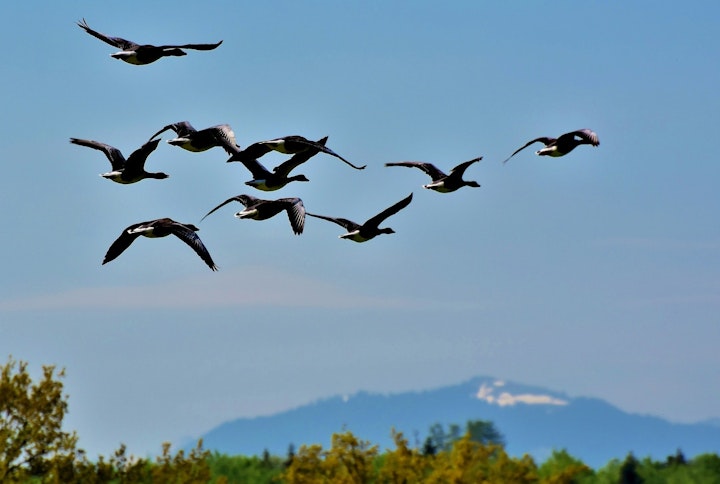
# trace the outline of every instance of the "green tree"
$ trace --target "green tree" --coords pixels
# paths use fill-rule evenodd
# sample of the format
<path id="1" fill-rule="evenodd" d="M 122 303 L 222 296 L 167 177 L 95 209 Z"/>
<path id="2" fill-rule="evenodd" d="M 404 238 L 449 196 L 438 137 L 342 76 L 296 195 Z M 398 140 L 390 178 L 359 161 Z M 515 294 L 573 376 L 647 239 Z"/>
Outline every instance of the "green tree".
<path id="1" fill-rule="evenodd" d="M 501 446 L 505 446 L 504 436 L 498 431 L 493 422 L 486 420 L 472 420 L 467 422 L 466 427 L 466 432 L 470 435 L 470 440 L 483 444 L 496 444 Z"/>
<path id="2" fill-rule="evenodd" d="M 397 432 L 393 429 L 392 436 L 395 446 L 395 450 L 388 450 L 381 456 L 377 482 L 381 483 L 404 484 L 422 483 L 432 464 L 432 456 L 421 453 L 415 448 L 410 448 L 407 440 L 401 432 Z"/>
<path id="3" fill-rule="evenodd" d="M 585 479 L 593 475 L 592 469 L 586 465 L 580 460 L 573 457 L 564 449 L 560 450 L 554 450 L 551 456 L 542 463 L 538 469 L 538 473 L 543 484 L 572 484 L 581 482 Z"/>
<path id="4" fill-rule="evenodd" d="M 349 431 L 333 434 L 330 449 L 324 452 L 321 445 L 301 446 L 294 458 L 281 477 L 282 481 L 292 484 L 319 483 L 356 484 L 363 484 L 371 481 L 374 474 L 373 464 L 378 455 L 378 447 L 367 442 L 360 440 Z"/>
<path id="5" fill-rule="evenodd" d="M 455 441 L 459 440 L 462 436 L 460 425 L 454 424 L 449 424 L 447 432 L 441 423 L 434 423 L 429 429 L 429 434 L 425 442 L 425 447 L 429 450 L 433 449 L 436 452 L 450 449 Z"/>
<path id="6" fill-rule="evenodd" d="M 38 383 L 33 383 L 25 362 L 17 362 L 10 357 L 5 365 L 0 367 L 0 482 L 6 483 L 26 481 L 30 476 L 46 474 L 51 467 L 51 460 L 73 462 L 76 454 L 75 450 L 78 438 L 75 433 L 62 431 L 62 422 L 68 407 L 61 380 L 65 375 L 63 370 L 56 373 L 54 366 L 43 366 L 43 375 Z"/>
<path id="7" fill-rule="evenodd" d="M 211 479 L 207 461 L 208 453 L 202 450 L 202 441 L 187 455 L 181 450 L 175 455 L 170 454 L 170 443 L 163 444 L 162 454 L 155 463 L 128 455 L 124 444 L 108 459 L 101 456 L 94 462 L 89 461 L 84 451 L 76 447 L 78 438 L 75 433 L 61 430 L 63 419 L 68 409 L 67 396 L 63 394 L 64 369 L 56 373 L 54 366 L 44 366 L 42 376 L 37 383 L 33 383 L 25 362 L 17 362 L 10 357 L 6 365 L 0 365 L 0 482 L 4 484 L 21 483 L 103 484 L 111 482 L 122 484 L 159 482 L 177 484 L 207 483 Z"/>
<path id="8" fill-rule="evenodd" d="M 526 455 L 519 459 L 508 456 L 503 447 L 496 444 L 482 444 L 471 440 L 467 432 L 463 437 L 455 441 L 449 450 L 440 452 L 433 458 L 432 468 L 423 482 L 430 484 L 512 483 L 516 484 L 533 483 L 538 482 L 537 468 L 532 458 Z"/>
<path id="9" fill-rule="evenodd" d="M 644 481 L 638 472 L 639 464 L 637 460 L 631 452 L 627 456 L 620 469 L 620 475 L 619 484 L 642 484 Z"/>
<path id="10" fill-rule="evenodd" d="M 211 477 L 210 470 L 207 460 L 210 452 L 202 449 L 202 439 L 198 441 L 196 447 L 190 451 L 186 458 L 185 453 L 181 448 L 174 456 L 170 453 L 171 444 L 168 442 L 162 443 L 162 454 L 156 458 L 156 463 L 152 469 L 152 482 L 165 483 L 188 484 L 200 484 L 209 482 Z"/>

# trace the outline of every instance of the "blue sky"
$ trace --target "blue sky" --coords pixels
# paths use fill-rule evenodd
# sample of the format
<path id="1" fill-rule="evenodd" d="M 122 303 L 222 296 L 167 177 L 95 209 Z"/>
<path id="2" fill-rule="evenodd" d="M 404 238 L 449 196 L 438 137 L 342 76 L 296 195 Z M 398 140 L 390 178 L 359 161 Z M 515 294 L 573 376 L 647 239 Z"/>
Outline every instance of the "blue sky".
<path id="1" fill-rule="evenodd" d="M 36 373 L 44 363 L 66 368 L 70 410 L 67 421 L 89 453 L 109 453 L 124 441 L 135 454 L 158 451 L 163 440 L 179 442 L 232 418 L 272 413 L 327 396 L 364 390 L 386 392 L 431 388 L 484 375 L 605 399 L 623 409 L 688 422 L 717 417 L 720 394 L 720 227 L 718 220 L 720 166 L 714 156 L 720 104 L 717 24 L 719 6 L 712 2 L 608 4 L 597 2 L 253 2 L 130 2 L 120 7 L 94 2 L 12 4 L 0 20 L 3 154 L 0 199 L 5 212 L 0 285 L 0 354 L 28 361 Z M 185 119 L 197 128 L 231 123 L 240 145 L 289 134 L 329 138 L 328 147 L 368 169 L 356 172 L 332 157 L 319 155 L 298 169 L 312 181 L 264 194 L 244 185 L 250 174 L 218 149 L 194 154 L 162 143 L 148 159 L 147 169 L 169 173 L 171 178 L 122 186 L 98 177 L 110 167 L 101 153 L 68 143 L 70 137 L 101 140 L 129 154 L 163 126 Z M 413 203 L 386 223 L 397 231 L 362 245 L 339 239 L 340 226 L 308 218 L 303 236 L 293 236 L 285 216 L 262 222 L 235 219 L 227 206 L 201 222 L 199 233 L 221 270 L 214 274 L 178 239 L 139 240 L 116 260 L 101 267 L 106 249 L 128 224 L 163 217 L 196 224 L 208 210 L 231 196 L 246 192 L 264 198 L 300 196 L 309 211 L 362 221 L 413 192 Z M 217 49 L 136 67 L 108 57 L 116 50 L 80 30 L 74 23 L 83 17 L 98 31 L 147 44 L 225 42 Z M 427 178 L 418 170 L 384 167 L 384 162 L 410 160 L 433 162 L 443 170 L 477 156 L 485 157 L 465 173 L 483 186 L 443 195 L 420 188 Z M 538 158 L 530 147 L 504 165 L 500 161 L 528 140 L 587 127 L 599 133 L 600 148 L 581 147 L 562 159 Z M 271 167 L 286 158 L 271 152 L 262 161 Z"/>

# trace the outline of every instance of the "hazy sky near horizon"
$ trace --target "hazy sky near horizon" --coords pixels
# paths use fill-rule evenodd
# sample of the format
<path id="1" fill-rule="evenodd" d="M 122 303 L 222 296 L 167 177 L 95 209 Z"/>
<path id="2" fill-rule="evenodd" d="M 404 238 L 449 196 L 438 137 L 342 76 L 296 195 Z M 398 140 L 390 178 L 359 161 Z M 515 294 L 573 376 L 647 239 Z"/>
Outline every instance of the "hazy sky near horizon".
<path id="1" fill-rule="evenodd" d="M 0 193 L 5 216 L 0 285 L 0 355 L 28 361 L 36 374 L 44 363 L 66 368 L 70 411 L 66 422 L 89 452 L 108 454 L 123 441 L 136 455 L 159 451 L 163 440 L 179 442 L 233 418 L 272 413 L 327 396 L 358 391 L 389 392 L 426 389 L 485 375 L 585 396 L 600 397 L 626 410 L 686 422 L 720 416 L 720 323 L 720 166 L 714 156 L 720 114 L 717 3 L 486 2 L 370 1 L 126 2 L 121 6 L 92 2 L 14 2 L 1 18 L 2 170 Z M 327 146 L 368 169 L 356 172 L 333 157 L 318 155 L 296 170 L 312 180 L 264 194 L 244 185 L 250 173 L 219 149 L 193 154 L 162 142 L 147 161 L 147 170 L 169 172 L 170 178 L 120 186 L 97 176 L 110 168 L 101 152 L 68 143 L 70 137 L 99 140 L 117 147 L 127 156 L 164 125 L 185 119 L 198 128 L 229 122 L 241 145 L 289 134 L 329 138 Z M 199 223 L 205 212 L 231 196 L 246 192 L 262 198 L 301 196 L 308 211 L 363 221 L 413 191 L 413 203 L 385 223 L 397 232 L 362 244 L 338 239 L 340 226 L 308 218 L 303 236 L 293 236 L 285 216 L 261 222 L 233 218 L 240 205 L 225 207 Z M 220 269 L 215 274 L 179 239 L 139 239 L 114 262 L 100 265 L 108 246 L 129 224 L 161 217 L 194 224 Z M 146 44 L 225 42 L 217 49 L 136 67 L 108 57 L 117 50 L 86 34 L 74 24 L 83 17 L 97 31 Z M 485 157 L 465 173 L 483 186 L 444 195 L 420 188 L 428 178 L 418 170 L 383 167 L 389 161 L 428 161 L 445 170 L 477 156 Z M 587 127 L 598 132 L 601 147 L 582 146 L 563 158 L 536 157 L 529 147 L 503 166 L 501 161 L 528 140 Z M 286 158 L 272 152 L 261 160 L 270 167 Z"/>

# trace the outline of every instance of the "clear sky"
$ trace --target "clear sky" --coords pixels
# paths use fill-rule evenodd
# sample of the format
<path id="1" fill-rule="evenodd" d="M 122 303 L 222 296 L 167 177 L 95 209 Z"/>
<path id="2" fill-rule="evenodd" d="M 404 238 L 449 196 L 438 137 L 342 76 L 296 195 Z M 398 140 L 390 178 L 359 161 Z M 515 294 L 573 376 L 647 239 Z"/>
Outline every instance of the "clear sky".
<path id="1" fill-rule="evenodd" d="M 180 2 L 12 2 L 1 18 L 2 168 L 0 198 L 4 210 L 0 286 L 0 357 L 27 360 L 37 375 L 43 363 L 66 368 L 70 410 L 67 422 L 88 452 L 108 454 L 123 441 L 134 454 L 159 451 L 162 440 L 178 442 L 234 418 L 272 413 L 328 396 L 358 391 L 391 392 L 432 388 L 484 375 L 607 400 L 626 410 L 686 423 L 720 416 L 720 226 L 718 222 L 720 166 L 716 158 L 720 74 L 717 2 L 496 2 L 360 1 Z M 296 170 L 312 180 L 265 194 L 245 185 L 250 173 L 219 149 L 193 154 L 163 142 L 148 160 L 147 169 L 169 173 L 171 178 L 121 186 L 97 176 L 110 168 L 102 153 L 67 142 L 70 136 L 104 141 L 128 155 L 166 124 L 185 119 L 198 128 L 229 122 L 240 145 L 294 133 L 315 139 L 328 135 L 328 146 L 367 170 L 355 171 L 334 158 L 320 154 Z M 284 215 L 264 222 L 233 218 L 240 204 L 225 207 L 199 223 L 206 211 L 233 195 L 248 193 L 264 198 L 301 196 L 308 211 L 362 221 L 413 192 L 411 206 L 386 221 L 396 232 L 363 244 L 337 239 L 343 229 L 324 220 L 307 219 L 304 235 L 294 236 Z M 128 224 L 162 217 L 194 224 L 220 269 L 215 274 L 178 238 L 139 239 L 114 262 L 100 265 L 107 248 Z M 135 67 L 108 56 L 117 50 L 86 34 L 74 23 L 84 17 L 95 30 L 143 43 L 224 43 L 217 49 Z M 444 195 L 420 188 L 429 179 L 419 170 L 383 167 L 385 162 L 411 160 L 431 162 L 446 170 L 477 155 L 485 158 L 465 173 L 483 186 Z M 534 144 L 503 165 L 501 161 L 528 140 L 588 127 L 599 133 L 601 147 L 582 146 L 563 158 L 536 157 Z M 271 167 L 286 158 L 273 152 L 261 160 Z"/>

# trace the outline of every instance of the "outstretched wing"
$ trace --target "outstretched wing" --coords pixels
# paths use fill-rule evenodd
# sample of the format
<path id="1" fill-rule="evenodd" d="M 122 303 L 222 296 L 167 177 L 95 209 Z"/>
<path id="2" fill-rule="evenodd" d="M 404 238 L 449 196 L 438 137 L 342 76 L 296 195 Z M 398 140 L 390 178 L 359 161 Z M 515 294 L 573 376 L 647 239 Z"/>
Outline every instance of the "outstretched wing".
<path id="1" fill-rule="evenodd" d="M 119 149 L 104 143 L 92 140 L 79 139 L 75 138 L 70 138 L 70 143 L 95 149 L 103 152 L 110 162 L 113 170 L 120 170 L 124 168 L 126 161 Z"/>
<path id="2" fill-rule="evenodd" d="M 304 163 L 320 152 L 319 148 L 311 147 L 300 153 L 295 154 L 288 160 L 274 168 L 273 172 L 286 178 L 292 170 L 301 164 Z M 323 146 L 324 146 L 328 139 L 327 136 L 315 142 Z"/>
<path id="3" fill-rule="evenodd" d="M 178 136 L 185 136 L 191 133 L 196 131 L 194 127 L 190 123 L 186 121 L 179 122 L 167 125 L 149 138 L 151 140 L 165 131 L 170 129 L 174 131 Z"/>
<path id="4" fill-rule="evenodd" d="M 447 175 L 431 163 L 418 162 L 410 161 L 403 161 L 401 162 L 392 162 L 384 164 L 386 167 L 395 166 L 400 166 L 413 168 L 417 168 L 421 170 L 431 177 L 432 181 L 438 180 L 443 178 Z"/>
<path id="5" fill-rule="evenodd" d="M 593 146 L 599 146 L 600 142 L 598 137 L 596 133 L 589 129 L 582 129 L 561 135 L 559 139 L 572 138 L 573 140 L 575 136 L 579 137 L 580 139 L 584 141 L 584 144 L 590 144 Z"/>
<path id="6" fill-rule="evenodd" d="M 201 221 L 215 211 L 229 203 L 236 201 L 242 203 L 246 207 L 259 199 L 250 195 L 241 194 L 243 195 L 238 195 L 230 198 L 226 200 L 211 210 L 204 216 L 202 217 Z"/>
<path id="7" fill-rule="evenodd" d="M 474 163 L 479 162 L 483 157 L 481 156 L 464 162 L 457 165 L 450 170 L 450 174 L 457 173 L 461 176 L 470 165 Z"/>
<path id="8" fill-rule="evenodd" d="M 251 173 L 254 179 L 263 179 L 268 176 L 269 172 L 264 165 L 263 165 L 256 159 L 253 158 L 245 160 L 235 160 L 229 159 L 228 162 L 233 161 L 240 161 Z"/>
<path id="9" fill-rule="evenodd" d="M 279 202 L 285 202 L 288 204 L 286 209 L 290 223 L 294 233 L 298 235 L 302 234 L 304 227 L 306 211 L 303 202 L 300 198 L 295 197 L 293 198 L 284 198 L 276 200 Z"/>
<path id="10" fill-rule="evenodd" d="M 77 25 L 87 32 L 89 34 L 99 39 L 108 44 L 123 50 L 128 50 L 133 49 L 140 46 L 136 43 L 119 37 L 111 37 L 94 30 L 90 28 L 85 19 L 83 17 L 82 21 L 78 21 Z"/>
<path id="11" fill-rule="evenodd" d="M 221 124 L 207 129 L 212 135 L 220 147 L 222 147 L 228 154 L 233 155 L 239 152 L 240 148 L 237 144 L 234 132 L 229 124 Z"/>
<path id="12" fill-rule="evenodd" d="M 547 137 L 542 137 L 534 139 L 528 142 L 520 148 L 513 152 L 514 153 L 502 162 L 505 163 L 516 154 L 532 144 L 537 142 L 541 142 L 546 145 L 546 146 L 554 141 L 556 141 L 556 139 Z"/>
<path id="13" fill-rule="evenodd" d="M 223 41 L 222 40 L 218 42 L 213 44 L 195 44 L 173 45 L 166 45 L 158 46 L 158 48 L 163 49 L 172 49 L 176 48 L 185 49 L 204 50 L 205 51 L 214 49 L 221 45 Z"/>
<path id="14" fill-rule="evenodd" d="M 261 143 L 254 143 L 244 149 L 234 154 L 227 160 L 228 162 L 237 161 L 246 162 L 250 162 L 272 151 L 269 147 Z"/>
<path id="15" fill-rule="evenodd" d="M 103 265 L 115 259 L 127 249 L 132 243 L 135 240 L 142 234 L 138 233 L 131 233 L 131 231 L 138 227 L 147 223 L 147 222 L 134 224 L 126 228 L 120 235 L 111 245 L 106 253 L 102 263 Z"/>
<path id="16" fill-rule="evenodd" d="M 144 168 L 145 163 L 147 158 L 157 147 L 161 139 L 155 139 L 149 141 L 145 143 L 139 148 L 132 153 L 127 159 L 126 166 L 133 170 L 137 168 Z"/>
<path id="17" fill-rule="evenodd" d="M 409 196 L 389 207 L 373 217 L 367 220 L 363 225 L 367 227 L 377 227 L 387 218 L 395 214 L 410 204 L 413 196 L 412 192 Z"/>
<path id="18" fill-rule="evenodd" d="M 359 170 L 365 169 L 367 165 L 359 166 L 355 165 L 344 158 L 332 150 L 328 148 L 323 144 L 309 140 L 304 138 L 299 137 L 293 141 L 303 144 L 306 144 L 309 148 L 317 150 L 335 157 L 341 160 L 353 168 Z"/>
<path id="19" fill-rule="evenodd" d="M 306 211 L 306 215 L 317 218 L 323 219 L 337 224 L 345 228 L 349 232 L 356 230 L 360 227 L 360 225 L 350 220 L 343 218 L 336 218 L 322 215 L 314 214 L 307 212 Z"/>
<path id="20" fill-rule="evenodd" d="M 172 227 L 172 233 L 193 249 L 196 253 L 213 271 L 218 270 L 207 249 L 197 234 L 191 227 L 196 228 L 193 226 L 189 226 L 179 223 L 175 223 Z"/>

